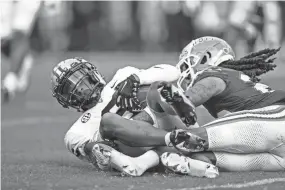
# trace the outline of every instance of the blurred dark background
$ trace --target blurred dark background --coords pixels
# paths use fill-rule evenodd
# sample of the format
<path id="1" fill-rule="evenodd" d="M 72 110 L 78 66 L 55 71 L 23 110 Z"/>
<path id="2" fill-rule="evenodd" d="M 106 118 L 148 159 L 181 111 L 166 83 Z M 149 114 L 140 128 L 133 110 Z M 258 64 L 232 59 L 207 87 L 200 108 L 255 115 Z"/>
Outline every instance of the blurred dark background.
<path id="1" fill-rule="evenodd" d="M 247 40 L 248 36 L 237 35 L 231 31 L 232 25 L 238 25 L 241 29 L 240 33 L 246 33 L 246 26 L 249 23 L 254 26 L 254 30 L 249 30 L 249 35 L 259 33 L 263 33 L 262 37 L 257 39 L 257 43 L 263 43 L 265 38 L 277 38 L 268 40 L 278 41 L 279 45 L 282 43 L 284 36 L 282 32 L 284 24 L 285 2 L 272 2 L 276 5 L 265 5 L 266 2 L 242 1 L 244 2 L 226 1 L 146 1 L 67 1 L 58 1 L 56 2 L 45 2 L 41 9 L 33 35 L 33 46 L 40 50 L 49 50 L 56 51 L 60 50 L 69 51 L 173 51 L 179 51 L 194 38 L 206 35 L 212 35 L 226 39 L 235 47 L 239 41 Z M 279 28 L 266 27 L 271 31 L 263 29 L 271 22 L 270 17 L 275 19 L 273 22 L 278 22 Z"/>

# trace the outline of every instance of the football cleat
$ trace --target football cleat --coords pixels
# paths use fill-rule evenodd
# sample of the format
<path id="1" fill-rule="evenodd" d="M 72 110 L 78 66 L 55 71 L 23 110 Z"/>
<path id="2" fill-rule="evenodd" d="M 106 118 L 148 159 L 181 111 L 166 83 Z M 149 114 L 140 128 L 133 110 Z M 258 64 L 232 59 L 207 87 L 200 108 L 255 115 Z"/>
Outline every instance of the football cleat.
<path id="1" fill-rule="evenodd" d="M 122 175 L 135 176 L 140 176 L 144 173 L 145 169 L 144 171 L 136 162 L 136 159 L 123 154 L 119 152 L 110 146 L 105 144 L 100 143 L 96 143 L 98 144 L 95 144 L 92 150 L 92 154 L 95 156 L 97 163 L 98 167 L 103 170 L 109 170 L 112 168 L 122 172 Z"/>
<path id="2" fill-rule="evenodd" d="M 111 168 L 110 161 L 110 157 L 112 149 L 110 146 L 104 144 L 98 143 L 93 146 L 92 152 L 92 156 L 94 156 L 96 161 L 97 166 L 102 170 L 104 171 L 112 169 Z"/>
<path id="3" fill-rule="evenodd" d="M 218 168 L 212 164 L 197 160 L 195 160 L 180 154 L 166 152 L 161 155 L 161 161 L 164 166 L 169 170 L 175 173 L 186 175 L 187 175 L 198 177 L 215 178 L 220 175 L 219 174 Z"/>
<path id="4" fill-rule="evenodd" d="M 183 153 L 198 152 L 204 151 L 205 149 L 205 145 L 206 141 L 198 136 L 193 134 L 190 132 L 185 130 L 179 129 L 171 132 L 170 136 L 170 140 L 174 147 L 178 150 Z"/>

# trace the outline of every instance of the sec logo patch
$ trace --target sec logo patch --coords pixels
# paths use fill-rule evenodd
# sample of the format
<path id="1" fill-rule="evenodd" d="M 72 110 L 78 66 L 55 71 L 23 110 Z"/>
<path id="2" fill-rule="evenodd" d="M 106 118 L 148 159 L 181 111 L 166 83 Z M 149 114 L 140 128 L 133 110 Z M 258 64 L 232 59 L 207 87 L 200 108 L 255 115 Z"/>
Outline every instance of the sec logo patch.
<path id="1" fill-rule="evenodd" d="M 83 123 L 85 123 L 91 118 L 91 114 L 89 113 L 87 113 L 83 115 L 81 119 L 82 124 Z"/>

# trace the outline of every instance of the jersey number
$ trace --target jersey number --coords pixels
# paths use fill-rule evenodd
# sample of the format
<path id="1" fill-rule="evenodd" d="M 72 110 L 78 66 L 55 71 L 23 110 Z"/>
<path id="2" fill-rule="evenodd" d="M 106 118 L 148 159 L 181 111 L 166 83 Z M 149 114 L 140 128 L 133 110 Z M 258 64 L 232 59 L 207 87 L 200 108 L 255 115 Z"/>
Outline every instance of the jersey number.
<path id="1" fill-rule="evenodd" d="M 255 83 L 254 88 L 255 89 L 258 91 L 260 91 L 262 93 L 267 93 L 275 91 L 273 90 L 268 86 L 264 84 L 260 83 Z M 252 82 L 249 76 L 245 75 L 246 74 L 241 74 L 240 78 L 245 82 Z"/>

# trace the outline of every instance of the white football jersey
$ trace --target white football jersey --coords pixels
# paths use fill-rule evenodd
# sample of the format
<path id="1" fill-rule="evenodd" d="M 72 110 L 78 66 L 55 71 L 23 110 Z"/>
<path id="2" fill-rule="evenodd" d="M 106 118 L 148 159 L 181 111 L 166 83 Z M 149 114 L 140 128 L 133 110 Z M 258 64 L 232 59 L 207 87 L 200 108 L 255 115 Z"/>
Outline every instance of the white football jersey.
<path id="1" fill-rule="evenodd" d="M 90 109 L 85 112 L 72 126 L 68 131 L 65 136 L 64 140 L 67 147 L 70 152 L 71 152 L 80 159 L 88 161 L 88 159 L 85 154 L 84 150 L 84 145 L 88 142 L 92 142 L 101 141 L 102 139 L 99 133 L 99 130 L 101 118 L 101 113 L 106 106 L 110 102 L 115 91 L 115 87 L 121 82 L 131 75 L 139 72 L 140 70 L 136 68 L 132 67 L 126 67 L 117 71 L 113 78 L 104 88 L 101 94 L 101 101 L 97 105 Z M 108 111 L 112 113 L 117 113 L 119 108 L 115 105 Z M 126 113 L 122 116 L 126 118 L 131 118 L 132 114 L 129 112 L 124 112 Z"/>

